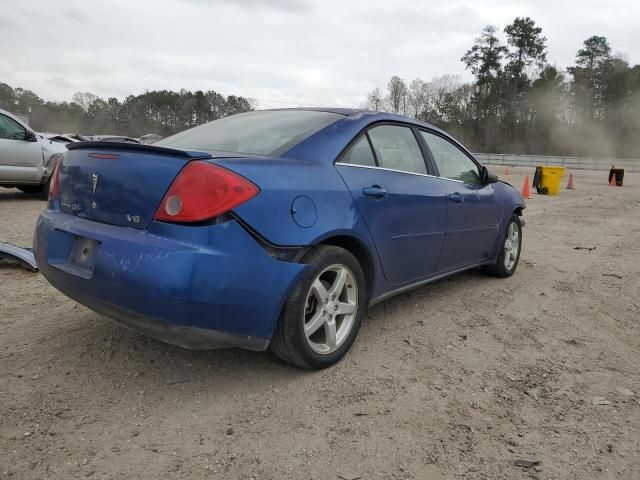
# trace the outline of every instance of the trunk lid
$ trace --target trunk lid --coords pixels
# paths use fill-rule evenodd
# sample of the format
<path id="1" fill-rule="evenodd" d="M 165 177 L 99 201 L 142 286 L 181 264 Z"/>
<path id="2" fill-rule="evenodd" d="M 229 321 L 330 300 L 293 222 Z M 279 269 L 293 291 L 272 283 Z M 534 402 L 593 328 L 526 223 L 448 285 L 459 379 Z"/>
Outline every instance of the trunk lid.
<path id="1" fill-rule="evenodd" d="M 148 228 L 165 194 L 180 171 L 190 160 L 211 158 L 210 154 L 202 152 L 194 152 L 144 145 L 97 142 L 78 142 L 68 146 L 59 175 L 59 195 L 61 212 L 103 223 L 141 229 Z"/>

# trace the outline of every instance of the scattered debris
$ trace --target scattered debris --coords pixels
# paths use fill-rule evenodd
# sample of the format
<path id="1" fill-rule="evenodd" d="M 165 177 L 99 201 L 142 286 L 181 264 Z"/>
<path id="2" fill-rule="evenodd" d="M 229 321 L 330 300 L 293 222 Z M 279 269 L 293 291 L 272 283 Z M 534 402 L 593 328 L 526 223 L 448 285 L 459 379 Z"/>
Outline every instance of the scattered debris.
<path id="1" fill-rule="evenodd" d="M 6 265 L 13 266 L 18 266 L 37 273 L 38 269 L 32 249 L 23 248 L 13 245 L 14 244 L 0 242 L 0 266 Z"/>
<path id="2" fill-rule="evenodd" d="M 525 264 L 532 267 L 536 267 L 537 265 L 534 263 L 530 261 L 526 260 L 525 259 L 524 264 Z"/>
<path id="3" fill-rule="evenodd" d="M 370 414 L 367 412 L 357 412 L 353 415 L 358 416 L 366 416 Z"/>
<path id="4" fill-rule="evenodd" d="M 347 473 L 342 472 L 338 472 L 337 474 L 338 478 L 342 479 L 343 480 L 357 480 L 362 478 L 362 475 L 350 472 L 345 472 Z"/>
<path id="5" fill-rule="evenodd" d="M 530 390 L 525 390 L 524 393 L 528 396 L 532 398 L 536 401 L 538 401 L 539 398 L 537 389 L 528 389 Z"/>
<path id="6" fill-rule="evenodd" d="M 611 402 L 604 397 L 593 397 L 592 401 L 593 405 L 600 405 L 602 406 L 611 405 Z"/>
<path id="7" fill-rule="evenodd" d="M 229 427 L 226 431 L 227 432 L 225 432 L 227 436 L 232 436 L 234 432 L 233 428 Z"/>
<path id="8" fill-rule="evenodd" d="M 630 397 L 635 395 L 635 393 L 629 389 L 625 387 L 617 387 L 616 390 L 621 395 Z"/>
<path id="9" fill-rule="evenodd" d="M 601 275 L 608 277 L 614 277 L 619 279 L 623 279 L 623 276 L 618 274 L 610 273 L 604 273 Z"/>
<path id="10" fill-rule="evenodd" d="M 596 246 L 590 247 L 576 246 L 575 245 L 574 250 L 583 250 L 592 251 L 596 249 Z"/>
<path id="11" fill-rule="evenodd" d="M 179 384 L 192 382 L 193 380 L 190 378 L 182 378 L 174 380 L 173 380 L 166 382 L 165 381 L 165 385 L 174 385 Z"/>
<path id="12" fill-rule="evenodd" d="M 459 334 L 458 336 L 461 341 L 466 341 L 468 338 L 467 334 L 463 334 L 461 335 Z"/>
<path id="13" fill-rule="evenodd" d="M 529 468 L 539 465 L 541 463 L 540 460 L 533 458 L 525 458 L 521 459 L 517 459 L 514 461 L 514 465 L 522 467 Z"/>

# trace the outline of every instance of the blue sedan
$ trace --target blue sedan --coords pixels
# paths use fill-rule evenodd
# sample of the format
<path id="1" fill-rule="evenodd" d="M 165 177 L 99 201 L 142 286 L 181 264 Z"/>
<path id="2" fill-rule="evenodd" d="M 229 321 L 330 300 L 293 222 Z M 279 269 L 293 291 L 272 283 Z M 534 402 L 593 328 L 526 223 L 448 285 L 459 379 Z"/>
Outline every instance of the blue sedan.
<path id="1" fill-rule="evenodd" d="M 53 175 L 47 208 L 38 218 L 33 247 L 41 273 L 62 293 L 126 327 L 179 346 L 195 349 L 237 347 L 260 351 L 270 348 L 278 357 L 303 368 L 325 368 L 339 361 L 353 344 L 367 307 L 399 293 L 467 269 L 478 268 L 497 277 L 510 277 L 516 269 L 521 251 L 524 201 L 520 194 L 477 162 L 471 153 L 446 133 L 427 124 L 390 114 L 341 109 L 285 109 L 239 114 L 198 126 L 151 145 L 86 142 L 72 143 Z"/>

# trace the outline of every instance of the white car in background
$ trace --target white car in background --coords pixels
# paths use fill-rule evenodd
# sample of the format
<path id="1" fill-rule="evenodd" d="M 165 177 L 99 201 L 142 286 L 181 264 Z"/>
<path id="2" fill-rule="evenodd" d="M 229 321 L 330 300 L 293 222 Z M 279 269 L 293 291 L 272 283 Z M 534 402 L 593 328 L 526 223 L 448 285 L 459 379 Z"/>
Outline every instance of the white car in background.
<path id="1" fill-rule="evenodd" d="M 36 133 L 24 122 L 10 113 L 0 109 L 0 186 L 11 188 L 15 187 L 26 193 L 41 193 L 46 198 L 52 172 L 66 150 L 65 144 L 52 141 Z"/>

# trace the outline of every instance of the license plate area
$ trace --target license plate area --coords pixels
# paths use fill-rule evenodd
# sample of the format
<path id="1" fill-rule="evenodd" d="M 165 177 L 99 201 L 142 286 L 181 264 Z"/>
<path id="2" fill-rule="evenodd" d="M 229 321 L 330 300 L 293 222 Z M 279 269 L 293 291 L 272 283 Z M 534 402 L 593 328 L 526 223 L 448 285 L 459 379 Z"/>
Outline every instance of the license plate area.
<path id="1" fill-rule="evenodd" d="M 92 277 L 101 243 L 100 241 L 80 236 L 66 232 L 56 231 L 56 241 L 66 243 L 66 248 L 61 248 L 57 255 L 49 255 L 49 263 L 54 267 L 66 272 L 82 278 L 89 279 Z M 68 255 L 60 254 L 64 251 L 68 252 Z M 59 242 L 58 246 L 63 247 Z"/>

